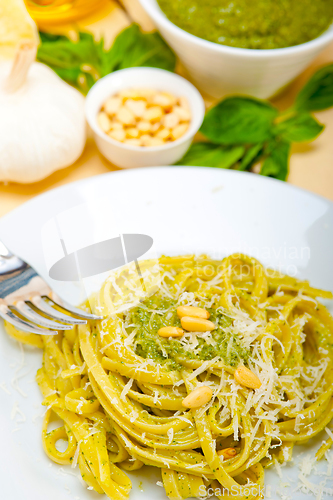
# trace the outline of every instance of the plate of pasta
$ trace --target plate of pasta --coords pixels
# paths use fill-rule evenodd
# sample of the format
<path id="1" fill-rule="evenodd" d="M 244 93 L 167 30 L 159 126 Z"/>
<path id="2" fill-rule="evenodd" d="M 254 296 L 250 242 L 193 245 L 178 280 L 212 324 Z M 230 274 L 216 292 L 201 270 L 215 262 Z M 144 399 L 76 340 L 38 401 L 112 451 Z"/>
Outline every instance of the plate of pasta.
<path id="1" fill-rule="evenodd" d="M 330 261 L 333 243 L 333 203 L 281 182 L 249 174 L 205 168 L 163 167 L 107 174 L 68 185 L 39 196 L 0 220 L 0 235 L 7 246 L 32 264 L 58 294 L 100 315 L 104 318 L 52 336 L 22 333 L 9 325 L 0 324 L 1 457 L 1 487 L 6 498 L 92 500 L 103 495 L 113 500 L 212 498 L 234 498 L 239 500 L 323 498 L 332 493 L 333 450 L 333 320 L 332 316 L 333 268 Z M 147 234 L 153 239 L 153 252 L 103 275 L 93 284 L 56 281 L 49 278 L 50 258 L 45 249 L 52 236 L 49 230 L 51 219 L 68 225 L 68 215 L 83 205 L 90 207 L 82 223 L 79 247 L 101 238 L 101 227 L 114 232 Z"/>

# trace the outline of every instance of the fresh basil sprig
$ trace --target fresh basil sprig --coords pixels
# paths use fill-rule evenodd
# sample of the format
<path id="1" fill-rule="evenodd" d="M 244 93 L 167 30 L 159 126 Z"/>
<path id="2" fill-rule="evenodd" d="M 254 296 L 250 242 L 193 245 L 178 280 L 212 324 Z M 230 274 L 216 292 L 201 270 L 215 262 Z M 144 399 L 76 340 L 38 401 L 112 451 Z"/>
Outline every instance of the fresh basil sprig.
<path id="1" fill-rule="evenodd" d="M 138 25 L 132 24 L 117 36 L 110 50 L 104 50 L 104 40 L 96 42 L 91 34 L 79 32 L 77 42 L 65 37 L 40 32 L 41 43 L 38 49 L 37 58 L 40 62 L 48 65 L 63 79 L 86 93 L 98 79 L 116 70 L 133 67 L 144 66 L 161 68 L 174 72 L 176 61 L 176 57 L 172 51 L 157 32 L 145 34 L 140 29 Z"/>
<path id="2" fill-rule="evenodd" d="M 278 115 L 278 111 L 270 103 L 249 97 L 228 97 L 207 112 L 203 123 L 201 127 L 201 131 L 211 142 L 219 144 L 253 144 L 265 141 L 271 138 L 272 134 L 272 127 L 274 120 Z"/>
<path id="3" fill-rule="evenodd" d="M 246 149 L 242 146 L 230 146 L 226 147 L 218 144 L 214 144 L 207 142 L 195 142 L 190 148 L 183 158 L 177 163 L 179 164 L 189 166 L 198 166 L 200 165 L 218 168 L 230 168 L 243 157 Z"/>
<path id="4" fill-rule="evenodd" d="M 296 142 L 313 141 L 325 128 L 311 114 L 311 112 L 323 110 L 333 106 L 333 63 L 318 70 L 305 85 L 296 98 L 294 105 L 289 109 L 281 113 L 267 101 L 241 96 L 227 97 L 207 112 L 200 131 L 210 142 L 194 143 L 186 154 L 177 164 L 181 165 L 204 166 L 242 170 L 250 170 L 254 165 L 260 163 L 260 174 L 284 180 L 288 177 L 291 143 Z"/>
<path id="5" fill-rule="evenodd" d="M 312 112 L 327 109 L 333 106 L 333 64 L 329 64 L 319 69 L 310 79 L 297 96 L 294 107 L 296 111 L 307 111 Z"/>
<path id="6" fill-rule="evenodd" d="M 265 151 L 265 157 L 263 161 L 260 174 L 282 180 L 286 180 L 288 175 L 289 161 L 291 143 L 282 139 L 275 138 L 267 144 Z"/>

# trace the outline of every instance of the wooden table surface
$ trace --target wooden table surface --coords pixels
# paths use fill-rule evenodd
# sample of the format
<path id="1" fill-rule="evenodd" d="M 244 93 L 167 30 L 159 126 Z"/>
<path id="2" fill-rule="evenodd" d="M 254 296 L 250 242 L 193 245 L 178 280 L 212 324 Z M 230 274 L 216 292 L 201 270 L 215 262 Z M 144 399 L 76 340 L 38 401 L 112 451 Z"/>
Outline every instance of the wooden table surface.
<path id="1" fill-rule="evenodd" d="M 293 146 L 290 164 L 290 173 L 288 182 L 333 200 L 333 109 L 315 114 L 318 120 L 326 126 L 324 132 L 312 144 L 297 144 Z M 31 185 L 9 184 L 0 184 L 0 216 L 4 215 L 33 197 L 51 189 L 77 180 L 104 173 L 119 170 L 99 154 L 92 138 L 89 137 L 83 154 L 77 162 L 71 166 L 55 173 L 43 181 Z M 126 13 L 116 2 L 110 1 L 103 11 L 90 18 L 81 21 L 77 23 L 80 29 L 88 29 L 95 33 L 97 37 L 104 36 L 108 45 L 112 43 L 113 37 L 133 20 L 139 22 L 147 31 L 152 27 L 150 21 L 143 13 L 136 0 L 123 0 L 123 4 L 128 11 Z M 283 94 L 273 101 L 282 110 L 290 105 L 299 89 L 314 71 L 320 66 L 333 61 L 333 43 L 311 65 Z M 65 26 L 64 31 L 74 26 Z"/>

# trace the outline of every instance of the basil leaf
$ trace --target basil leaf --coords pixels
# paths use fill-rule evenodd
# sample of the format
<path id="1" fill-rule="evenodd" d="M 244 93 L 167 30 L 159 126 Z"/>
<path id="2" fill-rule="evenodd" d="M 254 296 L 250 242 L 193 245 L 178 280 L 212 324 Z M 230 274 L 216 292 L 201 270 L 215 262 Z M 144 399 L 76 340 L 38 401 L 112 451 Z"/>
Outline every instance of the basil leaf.
<path id="1" fill-rule="evenodd" d="M 58 35 L 40 31 L 39 34 L 40 39 L 42 43 L 49 41 L 54 42 L 54 41 L 63 40 L 68 40 L 66 39 L 68 38 L 63 35 Z"/>
<path id="2" fill-rule="evenodd" d="M 308 113 L 302 113 L 294 116 L 285 120 L 277 125 L 276 128 L 277 133 L 283 138 L 288 141 L 295 142 L 310 141 L 314 139 L 321 133 L 325 126 L 321 124 Z"/>
<path id="3" fill-rule="evenodd" d="M 244 97 L 230 97 L 225 99 L 208 111 L 200 130 L 208 138 L 214 143 L 221 144 L 252 144 L 266 141 L 272 137 L 272 132 L 273 122 L 278 113 L 277 109 L 272 106 L 267 102 L 256 99 Z"/>
<path id="4" fill-rule="evenodd" d="M 93 35 L 80 33 L 80 37 L 77 43 L 70 40 L 61 38 L 59 40 L 43 42 L 38 49 L 37 56 L 38 60 L 54 68 L 65 69 L 80 69 L 82 65 L 90 65 L 99 69 L 98 44 L 96 44 L 92 36 Z"/>
<path id="5" fill-rule="evenodd" d="M 92 86 L 102 75 L 102 71 L 101 50 L 103 50 L 103 41 L 96 43 L 92 35 L 88 33 L 80 33 L 78 42 L 74 42 L 65 37 L 61 37 L 52 41 L 46 41 L 38 47 L 37 57 L 39 61 L 49 66 L 64 80 L 70 84 L 80 89 L 83 93 L 87 93 Z"/>
<path id="6" fill-rule="evenodd" d="M 109 51 L 101 50 L 101 55 L 103 71 L 103 76 L 115 70 L 119 69 L 121 62 L 125 57 L 126 55 L 131 49 L 135 43 L 136 38 L 139 36 L 140 30 L 138 25 L 134 24 L 125 29 L 116 37 L 112 46 Z"/>
<path id="7" fill-rule="evenodd" d="M 133 44 L 132 49 L 126 52 L 120 63 L 119 69 L 122 69 L 132 67 L 154 67 L 172 71 L 174 71 L 176 63 L 176 57 L 172 51 L 157 32 L 145 34 L 139 30 Z"/>
<path id="8" fill-rule="evenodd" d="M 59 68 L 55 67 L 54 70 L 58 75 L 61 78 L 67 82 L 74 86 L 79 86 L 79 80 L 82 73 L 80 69 L 74 68 L 73 69 L 69 68 Z"/>
<path id="9" fill-rule="evenodd" d="M 172 51 L 157 32 L 145 34 L 141 32 L 140 28 L 137 24 L 133 24 L 125 29 L 117 36 L 111 48 L 108 52 L 103 52 L 101 56 L 103 63 L 103 76 L 116 70 L 132 67 L 145 66 L 162 68 L 170 71 L 174 71 L 176 63 L 176 57 Z"/>
<path id="10" fill-rule="evenodd" d="M 259 143 L 252 146 L 247 150 L 241 161 L 239 167 L 238 165 L 238 170 L 243 171 L 250 169 L 255 162 L 256 158 L 257 160 L 263 148 L 263 144 Z"/>
<path id="11" fill-rule="evenodd" d="M 86 93 L 99 78 L 119 69 L 137 66 L 151 66 L 173 71 L 176 63 L 176 57 L 158 33 L 143 34 L 138 25 L 134 24 L 121 32 L 116 38 L 110 50 L 104 50 L 104 40 L 96 42 L 90 33 L 79 33 L 79 40 L 75 42 L 63 36 L 51 35 L 43 33 L 41 37 L 42 42 L 38 50 L 37 57 L 39 61 L 50 66 L 59 76 L 69 83 L 76 86 Z"/>
<path id="12" fill-rule="evenodd" d="M 268 155 L 264 161 L 260 173 L 262 175 L 272 177 L 281 180 L 286 180 L 288 175 L 289 163 L 290 143 L 286 141 L 282 140 L 276 140 L 271 142 L 270 142 L 267 149 Z"/>
<path id="13" fill-rule="evenodd" d="M 219 168 L 229 168 L 235 164 L 240 159 L 244 153 L 245 149 L 243 146 L 226 147 L 213 144 L 206 142 L 198 142 L 193 144 L 183 158 L 177 162 L 177 165 L 194 166 L 203 166 Z"/>
<path id="14" fill-rule="evenodd" d="M 305 85 L 298 95 L 295 102 L 294 109 L 301 111 L 318 111 L 326 109 L 333 106 L 333 64 L 328 65 L 323 67 L 316 72 Z"/>

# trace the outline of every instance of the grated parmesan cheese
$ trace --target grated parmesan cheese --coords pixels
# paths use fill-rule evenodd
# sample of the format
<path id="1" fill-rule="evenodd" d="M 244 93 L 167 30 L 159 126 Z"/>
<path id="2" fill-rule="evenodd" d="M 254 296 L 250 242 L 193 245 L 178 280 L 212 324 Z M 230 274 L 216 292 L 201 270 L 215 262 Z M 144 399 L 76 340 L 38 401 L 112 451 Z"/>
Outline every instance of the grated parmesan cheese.
<path id="1" fill-rule="evenodd" d="M 19 407 L 19 405 L 17 401 L 15 401 L 15 402 L 12 409 L 10 417 L 12 421 L 13 420 L 14 420 L 17 414 L 19 417 L 20 418 L 16 419 L 16 423 L 22 423 L 26 422 L 26 417 L 22 410 Z"/>
<path id="2" fill-rule="evenodd" d="M 169 439 L 168 444 L 170 445 L 172 442 L 174 435 L 174 430 L 172 427 L 167 431 L 167 435 Z"/>
<path id="3" fill-rule="evenodd" d="M 132 377 L 126 384 L 123 389 L 121 393 L 121 394 L 120 398 L 124 401 L 126 401 L 126 396 L 130 390 L 132 386 L 134 380 Z"/>
<path id="4" fill-rule="evenodd" d="M 71 468 L 76 468 L 77 463 L 78 461 L 80 450 L 80 446 L 82 442 L 82 440 L 78 441 L 75 453 L 74 452 L 73 460 L 71 466 Z"/>

